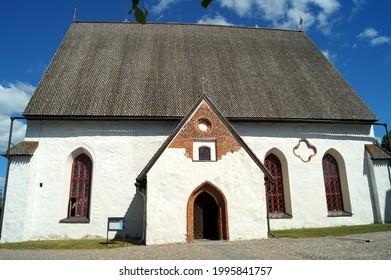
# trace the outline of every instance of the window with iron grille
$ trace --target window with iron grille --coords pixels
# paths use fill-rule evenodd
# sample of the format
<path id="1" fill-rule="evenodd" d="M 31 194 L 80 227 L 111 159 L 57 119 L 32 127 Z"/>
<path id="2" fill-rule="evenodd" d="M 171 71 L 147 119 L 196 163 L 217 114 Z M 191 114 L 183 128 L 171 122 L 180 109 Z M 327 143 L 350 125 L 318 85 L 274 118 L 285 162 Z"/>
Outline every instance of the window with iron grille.
<path id="1" fill-rule="evenodd" d="M 264 164 L 266 168 L 267 168 L 274 178 L 275 184 L 274 189 L 272 183 L 265 183 L 266 190 L 267 194 L 269 213 L 285 213 L 284 189 L 281 163 L 277 156 L 273 154 L 271 154 L 266 157 Z"/>
<path id="2" fill-rule="evenodd" d="M 73 161 L 70 188 L 70 195 L 68 207 L 68 218 L 75 217 L 80 217 L 89 218 L 89 204 L 91 188 L 91 183 L 92 163 L 89 157 L 85 154 L 81 154 Z"/>
<path id="3" fill-rule="evenodd" d="M 203 146 L 199 148 L 199 160 L 211 160 L 211 151 L 210 147 L 204 146 Z"/>
<path id="4" fill-rule="evenodd" d="M 322 162 L 324 179 L 325 191 L 326 195 L 327 207 L 329 212 L 336 211 L 344 211 L 343 204 L 342 193 L 339 173 L 338 164 L 335 158 L 329 154 L 326 154 L 323 158 Z"/>

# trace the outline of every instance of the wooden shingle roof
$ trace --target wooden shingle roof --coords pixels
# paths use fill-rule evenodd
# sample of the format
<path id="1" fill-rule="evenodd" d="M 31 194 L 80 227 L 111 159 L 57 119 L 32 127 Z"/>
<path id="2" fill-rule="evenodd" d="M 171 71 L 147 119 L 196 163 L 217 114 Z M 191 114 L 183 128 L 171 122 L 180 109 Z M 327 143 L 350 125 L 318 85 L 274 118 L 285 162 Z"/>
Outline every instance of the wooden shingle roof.
<path id="1" fill-rule="evenodd" d="M 9 149 L 9 151 L 5 151 L 2 155 L 5 157 L 10 156 L 33 156 L 34 153 L 37 148 L 39 143 L 36 141 L 22 141 Z"/>
<path id="2" fill-rule="evenodd" d="M 272 29 L 184 24 L 146 24 L 103 22 L 73 22 L 24 112 L 25 117 L 53 117 L 60 116 L 97 117 L 122 117 L 183 118 L 202 94 L 201 76 L 206 78 L 205 91 L 227 119 L 291 119 L 375 121 L 376 117 L 358 95 L 304 32 Z"/>
<path id="3" fill-rule="evenodd" d="M 368 152 L 372 160 L 391 160 L 391 154 L 387 151 L 381 147 L 375 144 L 366 144 L 365 147 L 366 151 Z"/>

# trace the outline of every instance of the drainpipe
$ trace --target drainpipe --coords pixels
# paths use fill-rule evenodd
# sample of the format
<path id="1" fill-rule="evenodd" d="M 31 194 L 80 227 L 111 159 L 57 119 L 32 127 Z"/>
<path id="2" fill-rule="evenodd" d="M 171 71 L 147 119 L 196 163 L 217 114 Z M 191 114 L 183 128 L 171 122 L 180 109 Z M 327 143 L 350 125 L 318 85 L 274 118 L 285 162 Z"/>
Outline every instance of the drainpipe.
<path id="1" fill-rule="evenodd" d="M 26 119 L 22 117 L 10 117 L 11 122 L 7 149 L 6 151 L 7 165 L 6 175 L 4 189 L 2 205 L 2 208 L 0 218 L 0 239 L 1 241 L 2 231 L 3 221 L 5 209 L 5 205 L 7 192 L 8 183 L 9 175 L 10 164 L 11 164 L 9 152 L 11 147 L 11 143 L 13 128 L 13 124 L 15 119 Z"/>
<path id="2" fill-rule="evenodd" d="M 141 181 L 137 181 L 135 184 L 136 188 L 136 192 L 142 197 L 143 201 L 143 205 L 142 224 L 142 237 L 137 243 L 138 245 L 142 244 L 145 245 L 146 233 L 146 195 L 142 192 L 140 190 L 142 187 L 145 191 L 146 189 L 146 179 L 145 179 Z"/>

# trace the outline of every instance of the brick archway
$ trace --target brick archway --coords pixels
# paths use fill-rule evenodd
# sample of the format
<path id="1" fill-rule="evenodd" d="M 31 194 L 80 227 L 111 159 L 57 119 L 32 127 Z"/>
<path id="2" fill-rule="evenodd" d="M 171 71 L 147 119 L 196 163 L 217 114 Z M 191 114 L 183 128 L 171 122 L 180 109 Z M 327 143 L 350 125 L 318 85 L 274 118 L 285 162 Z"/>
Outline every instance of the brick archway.
<path id="1" fill-rule="evenodd" d="M 228 224 L 227 205 L 225 197 L 221 190 L 209 182 L 205 182 L 194 190 L 191 194 L 188 201 L 187 208 L 187 236 L 186 240 L 189 241 L 196 239 L 194 235 L 194 208 L 196 200 L 201 194 L 205 193 L 213 198 L 217 206 L 217 240 L 229 240 L 228 228 Z"/>

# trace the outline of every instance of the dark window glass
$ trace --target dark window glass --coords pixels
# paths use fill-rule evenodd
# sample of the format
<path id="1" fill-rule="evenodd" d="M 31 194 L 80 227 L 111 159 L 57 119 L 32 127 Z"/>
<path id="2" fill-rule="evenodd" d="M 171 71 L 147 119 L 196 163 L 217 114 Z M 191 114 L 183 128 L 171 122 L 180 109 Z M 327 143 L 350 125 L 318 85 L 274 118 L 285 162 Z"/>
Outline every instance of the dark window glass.
<path id="1" fill-rule="evenodd" d="M 267 183 L 265 184 L 267 195 L 269 211 L 271 213 L 285 213 L 284 191 L 283 186 L 283 180 L 281 164 L 279 158 L 273 154 L 271 154 L 266 157 L 265 162 L 265 167 L 269 170 L 273 177 L 275 182 L 275 186 L 273 189 L 272 183 Z"/>
<path id="2" fill-rule="evenodd" d="M 211 149 L 208 147 L 204 146 L 199 148 L 199 160 L 211 160 Z"/>
<path id="3" fill-rule="evenodd" d="M 89 205 L 90 193 L 91 183 L 90 185 L 92 164 L 90 158 L 84 154 L 80 154 L 74 161 L 72 167 L 72 174 L 70 186 L 70 196 L 68 210 L 68 217 L 89 217 Z"/>
<path id="4" fill-rule="evenodd" d="M 343 206 L 342 194 L 341 190 L 340 179 L 338 168 L 338 164 L 334 157 L 329 154 L 324 156 L 322 161 L 324 180 L 325 189 L 327 205 L 328 211 L 344 211 Z"/>

